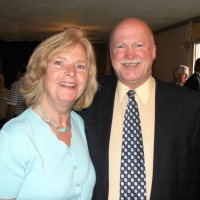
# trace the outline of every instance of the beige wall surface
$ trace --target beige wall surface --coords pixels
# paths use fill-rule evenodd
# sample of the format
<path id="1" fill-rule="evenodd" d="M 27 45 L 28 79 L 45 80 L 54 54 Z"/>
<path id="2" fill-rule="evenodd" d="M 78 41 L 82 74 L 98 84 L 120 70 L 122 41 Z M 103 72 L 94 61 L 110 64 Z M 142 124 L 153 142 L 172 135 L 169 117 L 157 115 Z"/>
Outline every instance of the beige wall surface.
<path id="1" fill-rule="evenodd" d="M 195 23 L 191 25 L 191 31 L 190 36 L 191 34 L 191 40 L 196 40 L 200 38 L 200 21 L 199 23 Z"/>
<path id="2" fill-rule="evenodd" d="M 168 81 L 172 82 L 173 80 L 173 69 L 179 65 L 184 65 L 188 66 L 189 62 L 189 52 L 187 48 L 182 46 L 187 43 L 187 42 L 189 38 L 189 25 L 183 25 L 185 26 L 178 27 L 174 29 L 159 33 L 155 35 L 155 40 L 157 48 L 157 55 L 153 68 L 153 75 L 160 79 L 164 81 Z"/>

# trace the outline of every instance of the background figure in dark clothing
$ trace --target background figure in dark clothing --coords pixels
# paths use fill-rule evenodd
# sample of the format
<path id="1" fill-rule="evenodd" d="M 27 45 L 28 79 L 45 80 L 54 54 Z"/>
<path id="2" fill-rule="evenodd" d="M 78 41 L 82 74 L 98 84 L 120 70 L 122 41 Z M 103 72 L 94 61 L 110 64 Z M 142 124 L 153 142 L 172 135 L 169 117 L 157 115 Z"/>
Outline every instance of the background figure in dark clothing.
<path id="1" fill-rule="evenodd" d="M 7 108 L 7 112 L 6 117 L 7 121 L 8 121 L 14 117 L 18 116 L 20 114 L 25 110 L 26 110 L 27 106 L 26 105 L 25 100 L 22 95 L 21 90 L 23 83 L 23 77 L 26 71 L 26 67 L 22 66 L 19 71 L 18 74 L 18 80 L 14 82 L 11 86 L 11 87 L 7 103 L 8 104 Z"/>
<path id="2" fill-rule="evenodd" d="M 194 71 L 195 71 L 191 77 L 187 79 L 184 85 L 184 86 L 195 90 L 200 91 L 200 58 L 198 58 L 195 62 Z"/>

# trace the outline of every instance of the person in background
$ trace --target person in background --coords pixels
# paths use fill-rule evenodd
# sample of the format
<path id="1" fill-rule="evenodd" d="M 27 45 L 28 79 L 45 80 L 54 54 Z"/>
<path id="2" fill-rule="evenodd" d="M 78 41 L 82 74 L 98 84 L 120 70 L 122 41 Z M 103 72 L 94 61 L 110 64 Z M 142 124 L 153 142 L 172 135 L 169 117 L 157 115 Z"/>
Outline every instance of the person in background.
<path id="1" fill-rule="evenodd" d="M 188 67 L 184 65 L 179 65 L 181 66 L 176 67 L 173 72 L 174 81 L 173 82 L 178 85 L 183 86 L 186 80 L 188 79 L 189 75 L 189 69 Z"/>
<path id="2" fill-rule="evenodd" d="M 6 121 L 7 104 L 7 102 L 9 94 L 9 89 L 7 89 L 4 85 L 4 77 L 3 73 L 0 73 L 0 130 L 2 126 L 3 126 Z"/>
<path id="3" fill-rule="evenodd" d="M 200 58 L 198 58 L 195 62 L 194 68 L 194 72 L 187 80 L 184 85 L 184 86 L 197 91 L 200 91 Z"/>
<path id="4" fill-rule="evenodd" d="M 35 50 L 30 58 L 24 78 L 24 82 L 22 91 L 27 103 L 28 107 L 25 112 L 6 123 L 1 130 L 0 135 L 0 198 L 7 199 L 19 199 L 40 200 L 44 199 L 53 200 L 63 200 L 74 199 L 87 200 L 91 199 L 95 182 L 95 171 L 89 155 L 85 134 L 83 121 L 79 115 L 73 110 L 77 110 L 87 108 L 91 103 L 94 95 L 97 89 L 95 55 L 91 44 L 85 35 L 80 29 L 72 28 L 52 36 L 41 43 Z"/>
<path id="5" fill-rule="evenodd" d="M 121 21 L 114 29 L 111 34 L 110 41 L 110 52 L 112 64 L 117 76 L 111 76 L 105 77 L 99 80 L 100 87 L 96 94 L 91 107 L 80 112 L 85 123 L 87 140 L 92 160 L 95 167 L 97 179 L 93 197 L 94 200 L 141 199 L 150 200 L 196 200 L 200 199 L 200 113 L 200 94 L 188 89 L 184 87 L 177 87 L 175 84 L 167 83 L 152 77 L 152 66 L 153 62 L 156 57 L 156 47 L 151 29 L 145 22 L 139 19 L 129 18 Z M 130 89 L 135 95 L 135 101 L 138 106 L 141 125 L 141 129 L 143 145 L 139 145 L 140 149 L 136 149 L 122 153 L 122 149 L 126 146 L 129 148 L 136 148 L 137 144 L 133 140 L 129 140 L 134 144 L 128 145 L 122 145 L 124 132 L 123 127 L 124 116 L 128 101 L 128 96 Z M 126 163 L 126 167 L 132 171 L 124 176 L 120 175 L 124 170 L 121 164 L 121 155 L 133 157 L 139 155 L 132 162 Z M 137 178 L 141 173 L 138 168 L 143 165 L 144 176 L 146 177 L 143 183 Z M 130 181 L 126 186 L 126 190 L 122 190 L 124 177 L 129 178 L 133 181 L 133 186 Z M 134 121 L 137 116 L 133 109 L 130 109 L 130 120 Z M 134 135 L 134 132 L 139 130 L 133 125 L 129 127 L 130 135 Z M 138 196 L 141 192 L 145 192 L 145 197 Z M 144 162 L 140 159 L 144 154 Z M 123 192 L 128 195 L 123 198 Z M 140 153 L 142 148 L 145 153 Z M 138 166 L 132 169 L 132 165 Z"/>
<path id="6" fill-rule="evenodd" d="M 25 100 L 22 95 L 21 91 L 23 83 L 23 76 L 25 73 L 26 69 L 25 67 L 21 67 L 18 74 L 18 80 L 14 82 L 11 86 L 10 92 L 7 103 L 8 104 L 6 117 L 8 121 L 14 117 L 15 117 L 21 114 L 27 107 L 25 101 Z"/>

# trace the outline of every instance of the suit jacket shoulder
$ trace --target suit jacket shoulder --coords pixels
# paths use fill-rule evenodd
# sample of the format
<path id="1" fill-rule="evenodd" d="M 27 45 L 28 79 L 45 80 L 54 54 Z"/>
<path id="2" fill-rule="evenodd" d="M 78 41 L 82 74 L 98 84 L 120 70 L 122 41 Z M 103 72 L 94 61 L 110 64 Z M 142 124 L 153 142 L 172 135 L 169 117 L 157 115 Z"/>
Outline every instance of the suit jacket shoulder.
<path id="1" fill-rule="evenodd" d="M 186 87 L 196 90 L 200 91 L 200 76 L 196 73 L 194 73 L 191 77 L 187 79 L 184 85 Z"/>

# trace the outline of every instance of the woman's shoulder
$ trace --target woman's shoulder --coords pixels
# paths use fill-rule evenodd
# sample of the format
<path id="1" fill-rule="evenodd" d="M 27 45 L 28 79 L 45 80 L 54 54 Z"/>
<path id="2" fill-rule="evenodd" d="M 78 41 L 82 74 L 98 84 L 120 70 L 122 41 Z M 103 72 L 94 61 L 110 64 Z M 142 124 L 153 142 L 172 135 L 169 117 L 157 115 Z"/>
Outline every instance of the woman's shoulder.
<path id="1" fill-rule="evenodd" d="M 13 118 L 6 123 L 2 128 L 1 130 L 7 132 L 9 134 L 13 133 L 12 134 L 12 135 L 21 133 L 23 132 L 22 130 L 28 129 L 30 124 L 29 123 L 32 117 L 33 117 L 33 113 L 31 112 L 33 112 L 31 108 L 26 109 L 23 113 L 22 113 L 18 116 Z"/>

